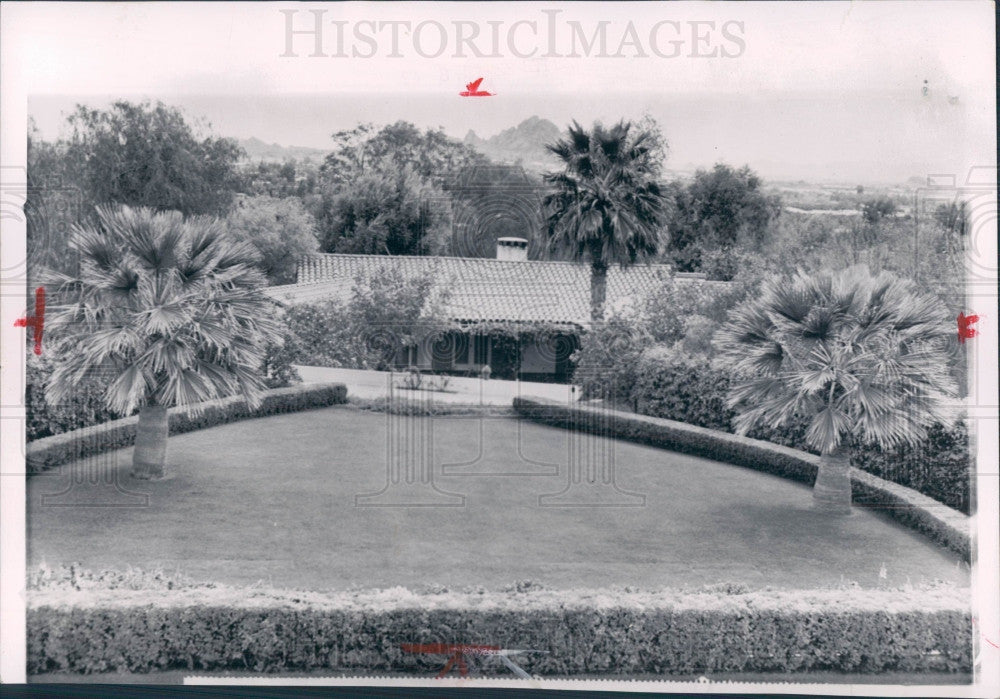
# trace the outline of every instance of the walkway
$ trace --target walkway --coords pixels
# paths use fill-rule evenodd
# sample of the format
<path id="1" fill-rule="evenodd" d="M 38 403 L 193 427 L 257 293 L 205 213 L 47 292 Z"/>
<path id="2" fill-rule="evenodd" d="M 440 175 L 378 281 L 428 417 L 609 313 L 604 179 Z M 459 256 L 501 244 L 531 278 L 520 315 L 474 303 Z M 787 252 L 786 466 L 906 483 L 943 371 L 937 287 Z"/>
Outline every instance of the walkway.
<path id="1" fill-rule="evenodd" d="M 399 390 L 396 395 L 417 398 L 432 397 L 433 401 L 439 403 L 453 403 L 495 405 L 510 405 L 517 395 L 528 395 L 563 401 L 576 400 L 578 392 L 571 386 L 559 384 L 459 377 L 448 377 L 447 391 L 421 391 Z M 347 385 L 349 396 L 363 398 L 378 398 L 386 395 L 391 381 L 398 386 L 406 376 L 406 372 L 391 372 L 306 366 L 295 366 L 305 383 L 339 382 Z"/>

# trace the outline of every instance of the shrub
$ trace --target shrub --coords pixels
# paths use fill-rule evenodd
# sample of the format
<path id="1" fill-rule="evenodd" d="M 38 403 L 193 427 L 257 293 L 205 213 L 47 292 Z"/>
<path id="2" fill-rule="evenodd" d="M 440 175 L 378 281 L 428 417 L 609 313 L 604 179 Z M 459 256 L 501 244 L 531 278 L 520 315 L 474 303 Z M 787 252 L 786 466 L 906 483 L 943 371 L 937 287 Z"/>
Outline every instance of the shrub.
<path id="1" fill-rule="evenodd" d="M 631 396 L 637 412 L 718 430 L 731 431 L 731 423 L 736 414 L 726 406 L 725 401 L 730 381 L 727 373 L 712 368 L 708 359 L 661 347 L 644 352 L 636 372 L 636 379 Z"/>
<path id="2" fill-rule="evenodd" d="M 453 328 L 442 310 L 448 294 L 446 284 L 435 286 L 433 274 L 428 273 L 406 278 L 401 271 L 390 266 L 361 273 L 354 279 L 350 298 L 298 304 L 288 307 L 285 312 L 287 327 L 298 339 L 294 361 L 300 364 L 361 369 L 387 370 L 393 367 L 399 350 L 434 338 L 437 333 Z"/>
<path id="3" fill-rule="evenodd" d="M 80 384 L 77 389 L 63 402 L 57 405 L 49 405 L 44 396 L 46 383 L 53 369 L 52 362 L 47 358 L 29 354 L 26 363 L 25 424 L 26 440 L 30 441 L 123 417 L 107 408 L 103 396 L 105 387 L 94 378 Z"/>
<path id="4" fill-rule="evenodd" d="M 656 343 L 672 345 L 685 337 L 685 320 L 694 315 L 705 316 L 717 322 L 723 321 L 729 308 L 733 307 L 745 294 L 744 285 L 737 284 L 699 281 L 688 279 L 678 279 L 671 277 L 648 296 L 644 303 L 643 314 L 649 332 Z"/>
<path id="5" fill-rule="evenodd" d="M 621 316 L 614 316 L 588 332 L 582 338 L 580 347 L 571 357 L 575 363 L 574 382 L 581 386 L 583 398 L 599 398 L 613 401 L 628 400 L 631 386 L 635 383 L 637 363 L 644 347 L 648 345 L 651 338 L 642 325 L 633 319 Z"/>
<path id="6" fill-rule="evenodd" d="M 233 397 L 197 404 L 197 412 L 187 412 L 188 406 L 169 409 L 169 434 L 178 434 L 245 419 L 347 403 L 347 388 L 342 384 L 326 384 L 311 384 L 265 391 L 259 408 L 251 409 L 242 397 Z M 38 440 L 27 445 L 26 468 L 28 473 L 36 473 L 74 460 L 134 444 L 137 417 L 133 416 L 82 429 L 64 433 Z"/>
<path id="7" fill-rule="evenodd" d="M 363 352 L 346 305 L 336 300 L 329 300 L 324 302 L 296 304 L 285 309 L 284 318 L 291 335 L 298 339 L 290 349 L 292 353 L 291 361 L 302 365 L 336 367 L 368 368 Z"/>
<path id="8" fill-rule="evenodd" d="M 902 447 L 886 450 L 873 446 L 856 445 L 852 451 L 852 465 L 880 477 L 914 489 L 967 514 L 971 512 L 970 484 L 972 464 L 968 431 L 964 422 L 958 421 L 950 426 L 936 424 L 928 429 L 928 438 L 915 447 Z"/>
<path id="9" fill-rule="evenodd" d="M 146 672 L 171 669 L 276 672 L 326 670 L 437 672 L 445 658 L 402 652 L 403 643 L 468 643 L 545 651 L 519 657 L 518 664 L 531 673 L 545 675 L 608 674 L 682 675 L 735 672 L 972 672 L 972 623 L 966 591 L 942 588 L 922 590 L 702 591 L 539 590 L 530 585 L 504 592 L 452 592 L 417 594 L 401 588 L 328 594 L 285 591 L 191 588 L 178 591 L 157 586 L 151 591 L 131 591 L 127 586 L 105 592 L 53 590 L 33 593 L 27 614 L 27 671 L 31 674 L 46 672 Z"/>
<path id="10" fill-rule="evenodd" d="M 261 371 L 264 377 L 264 383 L 269 388 L 282 388 L 301 383 L 301 378 L 293 365 L 297 356 L 301 354 L 301 342 L 293 332 L 285 329 L 281 343 L 269 343 L 266 347 L 266 352 Z"/>

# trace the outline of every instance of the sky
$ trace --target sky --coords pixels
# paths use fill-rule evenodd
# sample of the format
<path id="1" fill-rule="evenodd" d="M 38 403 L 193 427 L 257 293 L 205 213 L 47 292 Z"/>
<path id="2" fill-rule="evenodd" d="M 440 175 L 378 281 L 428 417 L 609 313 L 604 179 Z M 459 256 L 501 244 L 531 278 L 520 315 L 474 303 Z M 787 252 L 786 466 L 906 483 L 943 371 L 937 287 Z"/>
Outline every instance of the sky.
<path id="1" fill-rule="evenodd" d="M 874 3 L 619 4 L 430 3 L 405 5 L 309 4 L 36 4 L 5 6 L 4 41 L 13 40 L 24 55 L 31 115 L 46 139 L 57 136 L 65 115 L 77 101 L 99 106 L 119 97 L 160 99 L 210 123 L 216 134 L 283 144 L 328 147 L 330 133 L 366 121 L 385 124 L 402 118 L 424 127 L 440 127 L 460 139 L 470 130 L 485 138 L 536 114 L 563 127 L 572 119 L 585 123 L 651 115 L 660 123 L 671 147 L 668 167 L 685 170 L 721 161 L 750 165 L 767 177 L 824 181 L 888 182 L 941 173 L 959 173 L 995 159 L 993 14 L 990 3 L 958 0 L 950 3 Z M 439 58 L 428 58 L 438 42 L 432 23 L 418 39 L 402 30 L 395 58 L 387 31 L 380 32 L 375 50 L 351 34 L 365 22 L 437 23 L 454 39 L 453 23 L 475 24 L 483 57 L 448 46 Z M 572 22 L 582 30 L 581 42 L 605 23 L 609 46 L 603 58 L 576 46 Z M 678 56 L 654 56 L 650 31 L 659 26 L 659 51 L 666 54 L 665 39 L 680 37 Z M 313 27 L 310 9 L 319 12 L 323 56 L 311 58 L 316 34 L 290 35 Z M 492 98 L 460 98 L 457 93 L 479 76 Z M 622 57 L 610 56 L 631 25 L 640 46 L 617 47 Z M 499 48 L 491 54 L 489 22 L 500 25 Z M 524 25 L 510 38 L 514 21 L 536 25 L 535 40 Z M 346 27 L 346 42 L 338 44 L 335 21 Z M 545 43 L 550 20 L 556 28 L 556 44 Z"/>

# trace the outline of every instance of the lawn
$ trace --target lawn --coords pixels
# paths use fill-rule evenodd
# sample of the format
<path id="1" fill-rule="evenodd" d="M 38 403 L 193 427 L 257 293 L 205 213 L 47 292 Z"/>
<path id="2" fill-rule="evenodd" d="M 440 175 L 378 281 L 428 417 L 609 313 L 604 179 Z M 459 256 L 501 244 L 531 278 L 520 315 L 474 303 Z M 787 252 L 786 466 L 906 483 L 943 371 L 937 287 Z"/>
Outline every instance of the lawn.
<path id="1" fill-rule="evenodd" d="M 732 582 L 758 587 L 810 588 L 855 583 L 868 588 L 940 581 L 968 585 L 968 567 L 955 555 L 875 512 L 858 509 L 848 518 L 826 518 L 813 513 L 808 487 L 747 469 L 625 442 L 614 443 L 620 488 L 645 495 L 643 507 L 539 507 L 539 495 L 561 491 L 566 484 L 567 432 L 506 417 L 480 420 L 466 417 L 434 418 L 434 479 L 441 490 L 466 496 L 458 507 L 356 507 L 355 496 L 380 490 L 386 483 L 386 416 L 343 406 L 239 422 L 170 438 L 168 457 L 174 474 L 159 483 L 130 480 L 130 448 L 96 457 L 28 479 L 28 566 L 77 562 L 90 569 L 135 567 L 180 572 L 197 580 L 319 589 L 426 585 L 503 587 L 523 579 L 554 587 L 597 587 L 613 585 L 689 587 Z"/>

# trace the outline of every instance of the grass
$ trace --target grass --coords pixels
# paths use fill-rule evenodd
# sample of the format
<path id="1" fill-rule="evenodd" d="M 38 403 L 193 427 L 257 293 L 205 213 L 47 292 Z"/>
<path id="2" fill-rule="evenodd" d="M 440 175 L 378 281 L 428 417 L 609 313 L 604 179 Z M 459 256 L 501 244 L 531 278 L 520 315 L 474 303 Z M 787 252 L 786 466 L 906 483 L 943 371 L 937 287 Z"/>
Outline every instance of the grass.
<path id="1" fill-rule="evenodd" d="M 77 562 L 91 570 L 136 568 L 179 572 L 194 579 L 237 585 L 255 584 L 323 590 L 354 587 L 427 586 L 502 588 L 522 579 L 553 587 L 690 587 L 733 582 L 755 589 L 766 587 L 811 588 L 856 584 L 865 587 L 893 587 L 937 581 L 968 585 L 968 569 L 959 558 L 875 512 L 860 510 L 842 520 L 814 514 L 807 487 L 746 469 L 633 444 L 615 442 L 618 486 L 645 496 L 644 507 L 539 507 L 539 495 L 564 489 L 568 432 L 506 417 L 447 416 L 434 418 L 435 481 L 439 489 L 464 496 L 462 507 L 355 507 L 355 495 L 379 491 L 386 483 L 386 415 L 344 406 L 245 421 L 171 437 L 168 455 L 174 474 L 160 482 L 136 482 L 129 479 L 130 448 L 64 466 L 29 479 L 27 523 L 29 567 Z M 440 464 L 465 462 L 442 475 Z"/>

